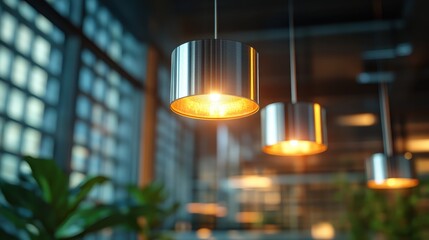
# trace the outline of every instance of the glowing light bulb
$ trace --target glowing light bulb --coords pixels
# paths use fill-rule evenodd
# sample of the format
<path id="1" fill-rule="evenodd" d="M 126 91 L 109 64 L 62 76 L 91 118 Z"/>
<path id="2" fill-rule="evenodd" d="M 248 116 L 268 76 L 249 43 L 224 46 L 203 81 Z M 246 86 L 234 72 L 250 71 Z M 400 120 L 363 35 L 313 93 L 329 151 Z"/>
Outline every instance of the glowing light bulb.
<path id="1" fill-rule="evenodd" d="M 291 139 L 290 144 L 292 147 L 297 147 L 299 144 L 297 140 L 292 140 Z"/>
<path id="2" fill-rule="evenodd" d="M 216 93 L 211 93 L 209 96 L 210 100 L 213 102 L 218 102 L 220 100 L 221 96 L 220 94 Z"/>

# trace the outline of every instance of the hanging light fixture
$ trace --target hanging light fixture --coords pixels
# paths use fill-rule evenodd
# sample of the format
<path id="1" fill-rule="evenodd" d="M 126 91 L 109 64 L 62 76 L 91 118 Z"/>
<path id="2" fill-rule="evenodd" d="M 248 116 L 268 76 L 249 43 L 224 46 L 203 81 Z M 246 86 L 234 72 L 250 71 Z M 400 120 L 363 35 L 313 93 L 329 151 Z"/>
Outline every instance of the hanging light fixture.
<path id="1" fill-rule="evenodd" d="M 407 156 L 411 154 L 393 156 L 392 138 L 390 122 L 390 118 L 389 103 L 387 85 L 384 81 L 379 84 L 379 91 L 381 115 L 381 120 L 383 136 L 384 153 L 377 153 L 373 155 L 366 161 L 367 185 L 369 188 L 380 189 L 389 189 L 410 188 L 418 185 L 418 181 L 415 175 L 414 168 L 414 163 L 412 157 Z"/>
<path id="2" fill-rule="evenodd" d="M 324 110 L 318 103 L 311 103 L 297 102 L 297 95 L 296 82 L 294 28 L 293 19 L 293 1 L 289 0 L 289 30 L 290 42 L 289 40 L 290 56 L 291 88 L 291 103 L 273 103 L 268 105 L 261 111 L 262 131 L 262 142 L 263 146 L 262 150 L 266 153 L 274 155 L 289 156 L 296 156 L 320 153 L 327 150 L 325 116 Z"/>
<path id="3" fill-rule="evenodd" d="M 170 107 L 172 111 L 180 115 L 191 118 L 213 120 L 233 119 L 248 116 L 256 113 L 259 109 L 259 65 L 258 54 L 255 49 L 240 42 L 218 39 L 217 36 L 217 1 L 214 0 L 214 39 L 198 40 L 187 42 L 177 47 L 172 53 Z"/>
<path id="4" fill-rule="evenodd" d="M 398 189 L 415 187 L 419 184 L 414 171 L 414 163 L 410 153 L 403 155 L 394 155 L 392 140 L 391 126 L 389 101 L 387 83 L 389 78 L 387 74 L 382 75 L 381 64 L 379 60 L 378 65 L 378 75 L 383 77 L 381 78 L 375 79 L 379 86 L 379 97 L 381 120 L 384 153 L 377 153 L 368 158 L 366 162 L 367 186 L 374 189 Z M 373 5 L 374 9 L 374 14 L 377 19 L 382 19 L 382 0 L 375 0 Z M 376 41 L 381 42 L 381 35 L 376 35 Z"/>

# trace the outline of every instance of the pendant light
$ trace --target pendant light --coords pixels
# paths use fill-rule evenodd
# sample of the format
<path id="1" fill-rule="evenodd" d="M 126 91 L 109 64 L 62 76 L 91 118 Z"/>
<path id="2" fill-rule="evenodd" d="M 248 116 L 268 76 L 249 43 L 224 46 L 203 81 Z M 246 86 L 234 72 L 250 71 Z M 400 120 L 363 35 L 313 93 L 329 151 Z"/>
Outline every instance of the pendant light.
<path id="1" fill-rule="evenodd" d="M 251 115 L 255 113 L 259 110 L 259 59 L 257 51 L 253 48 L 240 42 L 218 39 L 217 36 L 217 1 L 214 0 L 214 39 L 198 40 L 187 42 L 177 47 L 172 53 L 170 107 L 173 112 L 186 117 L 198 119 L 215 120 L 235 119 Z"/>
<path id="2" fill-rule="evenodd" d="M 278 102 L 267 105 L 261 112 L 262 130 L 262 150 L 266 153 L 274 155 L 289 156 L 296 156 L 316 154 L 327 150 L 325 116 L 325 111 L 318 103 L 311 103 L 297 102 L 295 58 L 294 26 L 293 21 L 293 1 L 289 0 L 289 35 L 291 86 L 291 103 L 284 103 Z"/>
<path id="3" fill-rule="evenodd" d="M 380 189 L 391 189 L 410 188 L 418 185 L 418 181 L 415 175 L 414 168 L 413 159 L 402 155 L 393 155 L 392 138 L 390 122 L 389 100 L 388 97 L 387 83 L 381 82 L 379 85 L 379 93 L 381 114 L 382 122 L 381 120 L 383 136 L 384 153 L 377 153 L 373 155 L 366 161 L 367 185 L 369 188 Z"/>
<path id="4" fill-rule="evenodd" d="M 412 157 L 405 157 L 405 155 L 394 155 L 392 140 L 391 126 L 389 101 L 387 83 L 385 79 L 378 79 L 379 89 L 379 96 L 382 132 L 384 153 L 378 153 L 374 154 L 369 158 L 366 161 L 367 187 L 375 189 L 398 189 L 415 187 L 419 184 L 414 171 L 414 163 Z M 382 0 L 375 0 L 373 3 L 375 17 L 378 19 L 382 19 Z M 381 41 L 381 35 L 376 35 L 379 44 Z M 378 71 L 381 72 L 381 62 L 378 62 Z"/>

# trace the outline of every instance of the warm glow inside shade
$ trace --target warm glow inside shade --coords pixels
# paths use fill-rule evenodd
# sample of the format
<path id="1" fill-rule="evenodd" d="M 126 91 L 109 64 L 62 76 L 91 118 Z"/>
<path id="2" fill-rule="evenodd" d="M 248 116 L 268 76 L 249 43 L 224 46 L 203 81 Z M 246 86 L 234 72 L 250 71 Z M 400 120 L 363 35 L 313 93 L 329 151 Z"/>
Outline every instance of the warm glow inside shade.
<path id="1" fill-rule="evenodd" d="M 297 156 L 315 154 L 323 152 L 327 150 L 325 118 L 324 111 L 319 104 L 303 103 L 274 103 L 268 105 L 261 111 L 262 129 L 262 137 L 263 151 L 268 154 L 284 156 Z"/>
<path id="2" fill-rule="evenodd" d="M 266 153 L 274 155 L 296 156 L 312 154 L 319 153 L 325 151 L 327 148 L 327 146 L 322 144 L 314 143 L 316 142 L 297 140 L 291 140 L 289 141 L 282 141 L 276 144 L 264 147 L 263 150 Z"/>
<path id="3" fill-rule="evenodd" d="M 367 184 L 369 188 L 378 189 L 392 189 L 409 188 L 414 187 L 418 185 L 418 180 L 415 175 L 413 161 L 413 159 L 408 159 L 401 155 L 388 158 L 384 154 L 380 153 L 376 153 L 369 158 L 366 163 L 367 175 Z"/>
<path id="4" fill-rule="evenodd" d="M 378 189 L 394 189 L 409 188 L 414 187 L 418 185 L 418 181 L 417 179 L 399 178 L 388 178 L 388 179 L 378 182 L 374 181 L 376 180 L 371 180 L 367 182 L 367 184 L 369 188 Z"/>
<path id="5" fill-rule="evenodd" d="M 172 66 L 170 104 L 171 110 L 180 115 L 191 118 L 213 120 L 232 119 L 239 118 L 251 115 L 255 113 L 259 110 L 259 65 L 258 54 L 255 49 L 239 42 L 216 39 L 211 39 L 207 40 L 200 40 L 188 42 L 181 45 L 174 50 L 172 54 Z"/>
<path id="6" fill-rule="evenodd" d="M 253 114 L 259 110 L 259 107 L 257 103 L 249 99 L 231 95 L 215 94 L 217 95 L 209 94 L 199 95 L 186 97 L 178 99 L 171 103 L 171 109 L 176 113 L 190 118 L 205 119 L 222 119 L 226 118 L 231 119 L 244 117 Z"/>

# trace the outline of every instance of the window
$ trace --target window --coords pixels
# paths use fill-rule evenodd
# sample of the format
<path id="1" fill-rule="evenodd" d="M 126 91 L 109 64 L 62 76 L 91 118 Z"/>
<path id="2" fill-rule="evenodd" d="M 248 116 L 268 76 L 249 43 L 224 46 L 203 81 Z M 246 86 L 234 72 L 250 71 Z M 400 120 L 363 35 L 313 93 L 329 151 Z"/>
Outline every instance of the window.
<path id="1" fill-rule="evenodd" d="M 85 16 L 83 22 L 83 32 L 92 40 L 114 60 L 118 63 L 125 69 L 130 72 L 133 76 L 142 80 L 141 76 L 145 76 L 146 72 L 146 67 L 143 63 L 146 57 L 146 47 L 141 43 L 128 31 L 124 27 L 117 18 L 114 17 L 110 11 L 97 0 L 85 0 Z"/>
<path id="2" fill-rule="evenodd" d="M 20 155 L 31 155 L 52 158 L 54 154 L 55 143 L 55 133 L 57 129 L 60 87 L 61 85 L 62 53 L 64 45 L 64 34 L 47 19 L 36 11 L 24 1 L 14 0 L 8 0 L 0 3 L 0 63 L 0 117 L 0 174 L 9 180 L 16 181 L 18 172 L 20 168 Z"/>
<path id="3" fill-rule="evenodd" d="M 124 185 L 136 181 L 138 172 L 136 157 L 137 156 L 138 132 L 134 129 L 139 129 L 139 121 L 141 105 L 141 93 L 135 90 L 127 80 L 94 55 L 90 50 L 82 50 L 76 104 L 76 117 L 74 130 L 71 167 L 73 171 L 71 177 L 72 184 L 78 183 L 85 175 L 105 175 L 114 181 L 93 192 L 92 199 L 99 201 L 108 202 L 125 197 Z"/>
<path id="4" fill-rule="evenodd" d="M 87 175 L 104 175 L 113 180 L 95 190 L 87 201 L 108 202 L 123 198 L 126 194 L 124 186 L 137 181 L 139 158 L 139 130 L 143 96 L 142 86 L 132 86 L 144 82 L 146 59 L 146 45 L 134 37 L 110 12 L 99 0 L 46 0 L 52 8 L 45 8 L 38 11 L 30 5 L 31 1 L 17 0 L 5 0 L 0 3 L 0 176 L 11 181 L 18 181 L 18 171 L 29 171 L 28 166 L 21 163 L 21 156 L 26 155 L 55 159 L 63 164 L 67 164 L 71 170 L 70 185 L 76 185 Z M 93 235 L 87 239 L 136 239 L 135 234 L 109 230 Z M 95 44 L 90 44 L 70 26 L 78 22 L 83 22 L 83 33 Z M 53 16 L 45 12 L 57 11 L 61 15 L 48 20 L 43 14 Z M 70 52 L 75 54 L 78 58 L 71 59 Z M 91 29 L 91 21 L 97 24 Z M 70 77 L 70 73 L 76 74 L 76 77 Z M 81 13 L 85 15 L 76 20 Z"/>
<path id="5" fill-rule="evenodd" d="M 89 201 L 108 202 L 123 198 L 126 194 L 124 186 L 138 179 L 140 128 L 144 94 L 143 88 L 146 72 L 146 45 L 135 37 L 100 0 L 45 0 L 52 8 L 32 8 L 32 1 L 16 0 L 2 0 L 0 7 L 0 175 L 11 181 L 18 181 L 18 171 L 30 171 L 20 160 L 23 155 L 31 155 L 36 157 L 53 158 L 67 166 L 70 171 L 70 185 L 75 185 L 88 175 L 104 175 L 113 180 L 92 192 Z M 165 66 L 160 66 L 159 71 L 160 90 L 157 97 L 162 100 L 157 111 L 156 170 L 156 178 L 166 185 L 170 202 L 180 202 L 183 206 L 192 200 L 192 165 L 194 157 L 194 136 L 190 122 L 181 120 L 168 111 L 169 73 Z M 100 232 L 87 239 L 135 239 L 136 235 L 114 230 Z M 190 221 L 188 213 L 183 207 L 166 226 L 172 226 L 175 220 Z M 76 34 L 73 24 L 78 26 L 82 25 L 82 34 Z M 175 185 L 179 180 L 181 185 L 180 191 Z M 51 16 L 56 19 L 49 19 L 42 15 Z M 77 57 L 71 57 L 69 53 L 74 53 Z M 48 14 L 55 11 L 60 15 Z"/>

